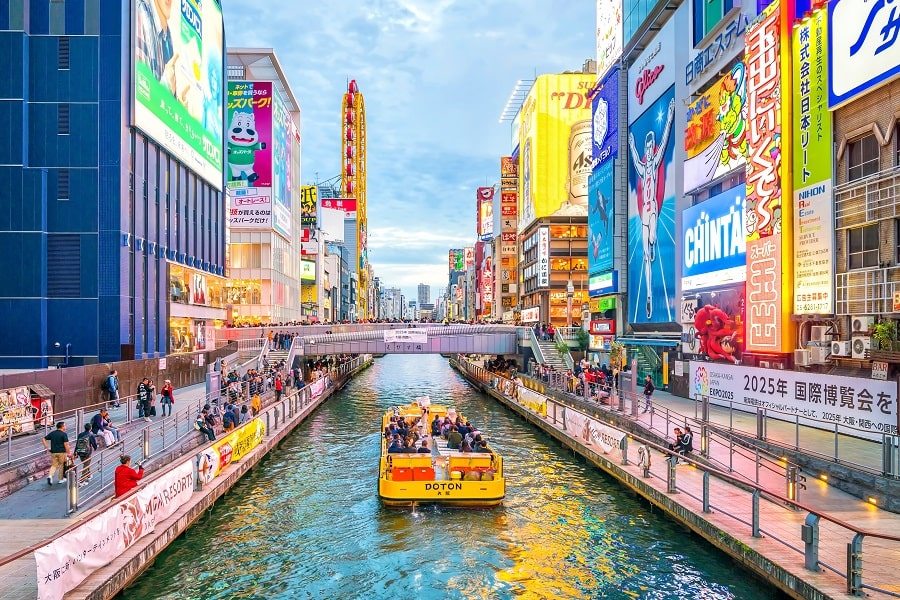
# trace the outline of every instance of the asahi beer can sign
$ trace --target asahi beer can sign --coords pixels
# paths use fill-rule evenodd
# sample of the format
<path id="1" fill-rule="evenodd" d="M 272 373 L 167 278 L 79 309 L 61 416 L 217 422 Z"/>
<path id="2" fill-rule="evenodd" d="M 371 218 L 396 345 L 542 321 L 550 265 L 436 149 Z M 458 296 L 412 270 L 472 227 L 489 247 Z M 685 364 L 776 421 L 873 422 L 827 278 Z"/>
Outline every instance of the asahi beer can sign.
<path id="1" fill-rule="evenodd" d="M 572 125 L 568 145 L 569 173 L 569 202 L 586 208 L 588 203 L 588 181 L 592 168 L 592 138 L 591 123 L 589 119 L 580 121 Z"/>

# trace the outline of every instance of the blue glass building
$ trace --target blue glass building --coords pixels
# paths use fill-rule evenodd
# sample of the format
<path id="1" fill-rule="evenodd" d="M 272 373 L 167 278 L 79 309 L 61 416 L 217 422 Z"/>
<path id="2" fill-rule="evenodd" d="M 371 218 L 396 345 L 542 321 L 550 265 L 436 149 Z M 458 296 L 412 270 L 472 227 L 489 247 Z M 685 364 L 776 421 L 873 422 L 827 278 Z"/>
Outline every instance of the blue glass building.
<path id="1" fill-rule="evenodd" d="M 71 365 L 166 355 L 170 344 L 169 321 L 172 298 L 170 268 L 195 273 L 194 283 L 225 275 L 225 217 L 222 180 L 217 186 L 192 171 L 167 150 L 133 126 L 132 11 L 138 0 L 0 0 L 0 55 L 7 57 L 7 69 L 0 81 L 0 343 L 0 368 L 39 368 L 62 362 L 68 345 Z M 206 318 L 210 303 L 190 307 Z"/>

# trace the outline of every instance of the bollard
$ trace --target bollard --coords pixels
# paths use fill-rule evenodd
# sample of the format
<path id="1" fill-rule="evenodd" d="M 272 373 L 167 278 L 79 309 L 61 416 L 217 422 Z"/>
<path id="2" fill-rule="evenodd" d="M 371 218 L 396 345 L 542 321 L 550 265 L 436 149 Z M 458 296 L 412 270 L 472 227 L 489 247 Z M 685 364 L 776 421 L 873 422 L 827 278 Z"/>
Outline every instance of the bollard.
<path id="1" fill-rule="evenodd" d="M 863 596 L 862 583 L 862 545 L 864 537 L 862 533 L 857 533 L 851 542 L 847 544 L 847 592 L 852 595 L 857 596 Z"/>
<path id="2" fill-rule="evenodd" d="M 142 445 L 143 459 L 149 458 L 150 454 L 151 445 L 150 442 L 150 431 L 149 427 L 145 427 L 142 431 Z"/>
<path id="3" fill-rule="evenodd" d="M 271 431 L 270 422 L 270 411 L 266 411 L 265 415 L 266 423 L 266 432 L 270 432 Z"/>
<path id="4" fill-rule="evenodd" d="M 202 482 L 200 478 L 199 466 L 201 458 L 201 454 L 197 454 L 193 462 L 192 469 L 194 481 L 194 491 L 202 491 Z"/>
<path id="5" fill-rule="evenodd" d="M 792 465 L 787 467 L 786 472 L 786 496 L 789 500 L 797 502 L 798 498 L 798 468 Z"/>
<path id="6" fill-rule="evenodd" d="M 629 464 L 628 457 L 628 437 L 626 436 L 622 439 L 620 448 L 622 456 L 621 465 L 626 466 Z"/>
<path id="7" fill-rule="evenodd" d="M 616 389 L 616 393 L 618 398 L 618 410 L 623 413 L 625 412 L 625 397 L 622 389 Z"/>
<path id="8" fill-rule="evenodd" d="M 897 471 L 894 457 L 895 457 L 896 440 L 895 436 L 885 434 L 883 435 L 882 450 L 882 471 L 884 476 L 889 477 L 895 474 Z"/>
<path id="9" fill-rule="evenodd" d="M 766 440 L 766 420 L 765 409 L 758 409 L 756 415 L 756 435 L 757 439 L 762 440 Z"/>
<path id="10" fill-rule="evenodd" d="M 67 507 L 66 516 L 70 515 L 78 510 L 78 477 L 77 468 L 73 468 L 68 471 L 66 483 L 67 495 Z"/>
<path id="11" fill-rule="evenodd" d="M 710 439 L 709 432 L 709 427 L 706 423 L 701 425 L 700 448 L 701 456 L 707 458 L 709 457 L 709 443 Z"/>
<path id="12" fill-rule="evenodd" d="M 759 507 L 760 494 L 759 489 L 754 489 L 752 496 L 752 516 L 751 533 L 752 537 L 760 538 L 761 537 L 759 518 L 760 520 Z"/>
<path id="13" fill-rule="evenodd" d="M 702 396 L 701 411 L 701 419 L 704 423 L 709 421 L 709 396 Z"/>
<path id="14" fill-rule="evenodd" d="M 639 403 L 637 394 L 633 394 L 631 401 L 631 416 L 638 419 L 638 413 Z M 652 419 L 652 414 L 651 417 Z"/>
<path id="15" fill-rule="evenodd" d="M 667 466 L 667 493 L 677 493 L 676 478 L 676 462 L 677 458 L 673 455 L 666 458 Z"/>
<path id="16" fill-rule="evenodd" d="M 7 431 L 7 463 L 12 462 L 12 457 L 11 459 L 12 452 L 13 428 L 8 426 Z"/>
<path id="17" fill-rule="evenodd" d="M 274 407 L 272 412 L 275 414 L 273 414 L 274 422 L 274 430 L 277 430 L 278 426 L 279 418 L 279 411 L 277 407 Z"/>
<path id="18" fill-rule="evenodd" d="M 702 485 L 703 485 L 702 492 L 702 513 L 711 513 L 710 504 L 710 476 L 708 471 L 704 471 Z"/>
<path id="19" fill-rule="evenodd" d="M 640 464 L 643 470 L 643 478 L 651 478 L 650 468 L 651 470 L 651 456 L 650 447 L 645 444 L 640 446 L 639 447 L 638 452 Z"/>
<path id="20" fill-rule="evenodd" d="M 805 561 L 804 565 L 806 569 L 816 572 L 820 571 L 819 564 L 818 550 L 819 534 L 819 526 L 820 516 L 811 513 L 806 516 L 804 525 L 801 526 L 801 538 L 804 543 L 804 555 Z"/>

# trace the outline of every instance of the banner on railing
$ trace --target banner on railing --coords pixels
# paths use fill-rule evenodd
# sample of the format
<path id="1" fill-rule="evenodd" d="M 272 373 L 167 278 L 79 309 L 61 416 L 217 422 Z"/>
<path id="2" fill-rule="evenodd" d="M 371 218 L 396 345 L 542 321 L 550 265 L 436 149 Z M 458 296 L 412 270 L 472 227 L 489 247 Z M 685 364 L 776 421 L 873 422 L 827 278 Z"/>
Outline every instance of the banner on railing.
<path id="1" fill-rule="evenodd" d="M 310 389 L 310 394 L 311 398 L 318 398 L 325 391 L 327 384 L 327 377 L 322 377 L 309 385 Z"/>
<path id="2" fill-rule="evenodd" d="M 428 336 L 426 331 L 422 329 L 391 329 L 383 331 L 383 341 L 386 343 L 408 343 L 425 344 L 428 340 Z"/>
<path id="3" fill-rule="evenodd" d="M 530 410 L 542 416 L 546 416 L 547 412 L 546 404 L 547 400 L 546 397 L 534 391 L 524 387 L 519 387 L 517 391 L 518 399 L 519 403 Z"/>
<path id="4" fill-rule="evenodd" d="M 64 594 L 74 589 L 92 573 L 108 564 L 144 536 L 152 532 L 157 524 L 173 514 L 190 499 L 194 489 L 193 458 L 182 463 L 161 477 L 147 484 L 137 492 L 87 521 L 82 525 L 35 551 L 37 574 L 38 598 L 42 600 L 58 600 L 63 598 Z"/>
<path id="5" fill-rule="evenodd" d="M 722 406 L 732 405 L 735 410 L 753 413 L 765 408 L 769 417 L 793 422 L 797 417 L 800 423 L 832 431 L 836 425 L 843 426 L 842 432 L 880 441 L 883 434 L 897 435 L 897 389 L 896 382 L 794 371 L 765 369 L 716 363 L 690 361 L 690 396 L 698 400 L 708 396 L 710 404 Z"/>
<path id="6" fill-rule="evenodd" d="M 614 452 L 620 452 L 622 440 L 626 437 L 625 432 L 615 429 L 566 406 L 565 411 L 564 427 L 567 432 L 586 442 L 590 442 L 600 448 L 605 455 Z"/>
<path id="7" fill-rule="evenodd" d="M 237 462 L 260 444 L 265 434 L 265 425 L 261 418 L 257 417 L 231 432 L 201 452 L 199 456 L 198 471 L 200 480 L 204 483 L 209 483 L 223 471 L 231 462 Z"/>

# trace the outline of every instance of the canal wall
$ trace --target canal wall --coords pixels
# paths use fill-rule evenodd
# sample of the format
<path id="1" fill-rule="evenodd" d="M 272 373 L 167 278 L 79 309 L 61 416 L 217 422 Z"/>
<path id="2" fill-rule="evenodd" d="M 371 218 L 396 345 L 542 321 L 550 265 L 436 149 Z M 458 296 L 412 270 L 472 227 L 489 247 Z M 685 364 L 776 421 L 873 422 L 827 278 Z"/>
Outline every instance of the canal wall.
<path id="1" fill-rule="evenodd" d="M 348 375 L 338 380 L 317 398 L 304 405 L 300 402 L 292 405 L 290 401 L 272 407 L 260 415 L 264 420 L 268 414 L 266 435 L 258 446 L 238 462 L 230 465 L 218 476 L 192 495 L 190 499 L 165 521 L 158 523 L 153 533 L 141 539 L 110 563 L 94 572 L 75 589 L 65 595 L 66 599 L 106 600 L 117 595 L 138 578 L 173 541 L 185 532 L 199 519 L 246 474 L 253 469 L 320 406 L 354 377 L 373 364 L 370 359 Z"/>
<path id="2" fill-rule="evenodd" d="M 467 373 L 454 359 L 451 364 L 469 383 L 557 441 L 643 498 L 729 556 L 746 569 L 791 597 L 798 599 L 821 600 L 852 597 L 839 591 L 841 586 L 823 585 L 820 575 L 788 567 L 749 545 L 747 540 L 706 518 L 702 514 L 683 506 L 676 498 L 658 489 L 613 460 L 589 447 L 584 441 L 567 433 L 533 412 L 513 401 L 497 390 Z"/>

